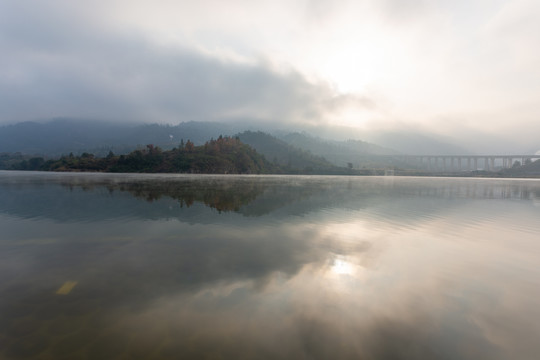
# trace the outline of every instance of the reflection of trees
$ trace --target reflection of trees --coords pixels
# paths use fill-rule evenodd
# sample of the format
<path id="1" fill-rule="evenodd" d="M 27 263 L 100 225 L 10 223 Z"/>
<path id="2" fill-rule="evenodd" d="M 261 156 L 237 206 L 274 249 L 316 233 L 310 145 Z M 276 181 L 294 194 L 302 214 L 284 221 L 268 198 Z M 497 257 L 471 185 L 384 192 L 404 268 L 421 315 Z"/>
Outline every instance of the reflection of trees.
<path id="1" fill-rule="evenodd" d="M 300 183 L 286 180 L 270 181 L 264 178 L 254 177 L 236 178 L 222 177 L 220 178 L 209 178 L 153 179 L 143 180 L 101 181 L 63 182 L 62 184 L 71 189 L 78 187 L 84 191 L 92 191 L 101 188 L 106 188 L 112 195 L 116 191 L 129 193 L 136 197 L 152 202 L 165 198 L 171 198 L 178 201 L 181 207 L 189 207 L 196 203 L 201 203 L 222 212 L 240 212 L 246 216 L 254 215 L 258 216 L 270 213 L 289 204 L 307 199 L 317 194 L 323 193 L 328 189 L 330 184 L 322 185 L 318 183 Z"/>
<path id="2" fill-rule="evenodd" d="M 145 199 L 150 202 L 158 200 L 163 197 L 169 197 L 176 200 L 180 203 L 181 207 L 185 206 L 189 207 L 196 202 L 202 203 L 219 211 L 238 211 L 241 206 L 251 202 L 265 190 L 265 185 L 256 181 L 228 182 L 210 182 L 202 183 L 190 181 L 182 182 L 173 181 L 157 182 L 143 181 L 145 182 L 133 182 L 117 184 L 113 186 L 107 185 L 108 191 L 126 191 L 132 194 L 136 197 Z"/>
<path id="3" fill-rule="evenodd" d="M 199 178 L 185 179 L 141 179 L 119 180 L 111 177 L 110 181 L 104 181 L 62 182 L 62 185 L 71 189 L 78 187 L 84 191 L 93 191 L 104 187 L 112 194 L 117 191 L 122 192 L 127 192 L 137 198 L 152 202 L 168 197 L 178 201 L 181 207 L 189 207 L 197 202 L 218 210 L 219 212 L 238 211 L 242 206 L 250 203 L 262 193 L 269 186 L 256 178 L 228 179 L 203 179 Z"/>
<path id="4" fill-rule="evenodd" d="M 440 199 L 459 198 L 466 200 L 485 199 L 506 199 L 527 200 L 540 199 L 540 189 L 536 184 L 529 181 L 506 181 L 458 179 L 424 179 L 402 178 L 398 180 L 374 178 L 335 177 L 331 178 L 287 177 L 209 177 L 155 178 L 147 179 L 136 178 L 120 179 L 111 176 L 107 181 L 71 181 L 63 184 L 71 188 L 77 186 L 84 190 L 90 190 L 106 187 L 111 194 L 117 191 L 130 193 L 137 198 L 152 202 L 165 198 L 177 200 L 181 207 L 189 207 L 198 202 L 221 212 L 236 212 L 246 216 L 261 216 L 273 213 L 280 209 L 287 208 L 297 215 L 313 212 L 329 207 L 362 208 L 372 206 L 380 207 L 390 203 L 395 207 L 396 199 L 413 198 L 417 199 L 436 198 Z"/>
<path id="5" fill-rule="evenodd" d="M 410 220 L 412 206 L 417 209 L 416 214 L 447 211 L 450 204 L 437 200 L 454 199 L 452 206 L 460 206 L 475 200 L 490 199 L 536 201 L 540 198 L 540 183 L 532 180 L 452 179 L 357 177 L 258 176 L 191 176 L 108 174 L 49 174 L 43 175 L 22 175 L 0 178 L 0 211 L 25 218 L 43 217 L 70 222 L 130 217 L 148 219 L 174 218 L 200 223 L 214 222 L 212 212 L 203 210 L 205 206 L 217 210 L 214 215 L 224 212 L 234 212 L 246 217 L 260 217 L 271 216 L 275 220 L 291 221 L 291 216 L 301 216 L 327 209 L 347 209 L 355 211 L 362 209 L 376 209 L 377 214 L 384 214 Z M 193 207 L 196 203 L 204 206 Z"/>

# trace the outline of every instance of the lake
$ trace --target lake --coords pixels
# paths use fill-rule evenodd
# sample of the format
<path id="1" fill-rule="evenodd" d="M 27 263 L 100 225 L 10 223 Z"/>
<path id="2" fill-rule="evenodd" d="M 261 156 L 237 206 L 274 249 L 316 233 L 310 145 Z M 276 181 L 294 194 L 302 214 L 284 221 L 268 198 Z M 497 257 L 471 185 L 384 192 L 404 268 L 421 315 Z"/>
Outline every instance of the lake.
<path id="1" fill-rule="evenodd" d="M 540 180 L 526 180 L 388 177 L 280 176 L 217 176 L 10 172 L 0 171 L 0 359 L 538 359 L 540 347 Z"/>

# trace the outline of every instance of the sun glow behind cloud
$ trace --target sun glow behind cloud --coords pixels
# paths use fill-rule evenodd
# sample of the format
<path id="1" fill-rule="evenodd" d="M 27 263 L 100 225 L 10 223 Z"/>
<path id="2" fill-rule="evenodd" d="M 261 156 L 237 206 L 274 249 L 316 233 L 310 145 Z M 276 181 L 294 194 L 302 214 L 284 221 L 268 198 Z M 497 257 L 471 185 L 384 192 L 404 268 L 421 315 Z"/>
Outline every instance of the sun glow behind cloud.
<path id="1" fill-rule="evenodd" d="M 0 114 L 6 122 L 61 116 L 115 119 L 140 117 L 146 121 L 170 122 L 186 120 L 221 119 L 238 116 L 260 121 L 302 124 L 345 125 L 366 128 L 389 128 L 400 122 L 412 128 L 460 136 L 466 128 L 523 140 L 539 131 L 540 68 L 536 65 L 539 61 L 540 3 L 533 0 L 482 0 L 464 1 L 380 0 L 352 1 L 310 0 L 292 1 L 203 0 L 196 2 L 160 0 L 155 1 L 97 0 L 90 4 L 60 0 L 52 0 L 46 3 L 22 0 L 0 4 L 0 44 L 2 52 L 10 55 L 0 58 Z"/>
<path id="2" fill-rule="evenodd" d="M 337 275 L 351 275 L 355 273 L 355 269 L 353 265 L 345 260 L 341 259 L 335 259 L 333 264 L 331 268 L 332 273 L 336 274 Z"/>

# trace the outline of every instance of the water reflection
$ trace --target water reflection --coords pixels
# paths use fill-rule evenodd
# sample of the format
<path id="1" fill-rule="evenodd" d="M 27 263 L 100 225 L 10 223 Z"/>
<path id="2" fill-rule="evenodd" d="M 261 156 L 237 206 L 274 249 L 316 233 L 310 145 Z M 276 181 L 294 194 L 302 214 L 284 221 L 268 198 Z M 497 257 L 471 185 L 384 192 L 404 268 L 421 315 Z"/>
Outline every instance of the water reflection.
<path id="1" fill-rule="evenodd" d="M 217 176 L 155 175 L 125 174 L 121 175 L 105 174 L 51 173 L 30 175 L 26 172 L 5 172 L 0 173 L 0 213 L 11 214 L 18 217 L 31 218 L 45 217 L 60 221 L 91 221 L 115 218 L 159 219 L 164 218 L 194 219 L 201 218 L 199 209 L 184 209 L 198 205 L 204 205 L 219 212 L 233 212 L 247 216 L 269 216 L 278 217 L 301 216 L 327 209 L 354 209 L 375 207 L 386 211 L 385 216 L 394 211 L 399 218 L 409 215 L 408 207 L 415 211 L 413 221 L 418 215 L 441 210 L 458 203 L 459 199 L 497 200 L 506 199 L 532 201 L 535 205 L 540 199 L 540 190 L 535 180 L 523 180 L 416 178 L 381 178 L 277 176 L 230 176 L 225 178 Z M 418 212 L 414 202 L 422 199 Z M 393 203 L 392 207 L 385 206 L 388 201 Z M 429 199 L 434 203 L 428 204 L 424 199 Z M 153 204 L 143 204 L 142 199 Z M 430 206 L 430 211 L 425 211 L 426 206 Z"/>
<path id="2" fill-rule="evenodd" d="M 188 177 L 182 176 L 34 175 L 0 174 L 0 356 L 9 359 L 96 359 L 260 358 L 449 359 L 533 359 L 538 354 L 540 277 L 539 260 L 540 208 L 534 205 L 540 190 L 539 182 L 460 179 L 405 179 L 309 177 Z"/>

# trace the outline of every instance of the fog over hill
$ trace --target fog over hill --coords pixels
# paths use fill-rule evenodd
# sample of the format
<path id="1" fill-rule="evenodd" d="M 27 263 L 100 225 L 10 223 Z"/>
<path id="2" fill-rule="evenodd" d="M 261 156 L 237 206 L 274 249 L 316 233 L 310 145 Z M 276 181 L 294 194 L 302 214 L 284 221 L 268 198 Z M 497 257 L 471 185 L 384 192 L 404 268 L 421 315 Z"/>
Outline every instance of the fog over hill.
<path id="1" fill-rule="evenodd" d="M 272 126 L 241 120 L 225 122 L 183 122 L 176 124 L 152 124 L 71 119 L 64 118 L 40 122 L 24 122 L 0 126 L 0 153 L 17 153 L 50 157 L 87 152 L 100 156 L 106 156 L 110 150 L 117 154 L 126 154 L 137 148 L 151 144 L 170 150 L 182 141 L 190 140 L 197 146 L 221 135 L 234 136 L 249 131 L 256 132 L 261 131 L 282 141 L 282 144 L 272 140 L 272 146 L 283 148 L 270 150 L 267 145 L 257 144 L 258 139 L 250 138 L 248 143 L 272 161 L 273 157 L 284 158 L 280 152 L 292 151 L 297 156 L 303 151 L 322 158 L 338 166 L 347 166 L 349 162 L 361 167 L 379 166 L 373 155 L 407 154 L 412 155 L 450 155 L 522 153 L 533 154 L 538 150 L 530 146 L 511 146 L 496 139 L 491 142 L 485 140 L 491 146 L 481 146 L 470 148 L 454 144 L 450 138 L 411 130 L 396 131 L 361 132 L 343 127 L 326 128 L 306 125 L 303 129 L 295 126 L 287 128 L 280 124 Z M 365 160 L 366 156 L 373 156 Z"/>
<path id="2" fill-rule="evenodd" d="M 35 154 L 53 156 L 72 153 L 90 152 L 99 155 L 105 155 L 111 150 L 116 153 L 127 153 L 136 147 L 151 144 L 165 148 L 171 148 L 179 144 L 182 138 L 186 141 L 189 139 L 197 145 L 203 144 L 212 138 L 216 138 L 220 135 L 231 135 L 238 131 L 232 126 L 220 123 L 192 122 L 185 122 L 175 126 L 155 124 L 111 123 L 103 121 L 78 121 L 63 119 L 57 119 L 52 121 L 42 123 L 36 122 L 25 122 L 0 127 L 0 152 L 20 152 L 26 154 Z"/>
<path id="3" fill-rule="evenodd" d="M 325 140 L 358 140 L 409 154 L 488 154 L 533 153 L 540 150 L 539 138 L 540 50 L 538 46 L 540 30 L 540 2 L 532 0 L 469 1 L 465 2 L 431 1 L 273 1 L 259 2 L 206 0 L 197 2 L 99 0 L 88 2 L 18 0 L 0 2 L 0 47 L 4 55 L 0 60 L 0 126 L 16 122 L 15 128 L 2 128 L 1 148 L 28 152 L 86 150 L 112 148 L 120 152 L 136 143 L 164 143 L 188 136 L 198 143 L 220 134 L 231 135 L 247 130 L 262 131 L 270 134 L 303 132 Z M 57 118 L 88 119 L 61 129 L 45 126 L 38 129 L 27 121 Z M 162 124 L 153 129 L 142 123 Z M 115 122 L 98 125 L 93 120 Z M 198 122 L 211 121 L 207 128 Z"/>
<path id="4" fill-rule="evenodd" d="M 389 133 L 384 136 L 379 136 L 381 147 L 376 141 L 366 142 L 355 133 L 349 133 L 349 138 L 336 127 L 334 132 L 325 132 L 326 136 L 320 133 L 320 128 L 307 128 L 307 132 L 295 127 L 288 128 L 250 125 L 248 121 L 228 122 L 183 122 L 176 125 L 158 124 L 122 123 L 90 120 L 55 119 L 43 122 L 22 122 L 0 127 L 0 152 L 19 152 L 30 154 L 58 155 L 71 152 L 89 151 L 106 154 L 110 149 L 116 152 L 124 152 L 132 150 L 134 146 L 152 144 L 167 148 L 179 143 L 181 139 L 189 139 L 196 144 L 201 144 L 220 135 L 233 135 L 247 130 L 262 131 L 274 135 L 288 143 L 319 155 L 335 153 L 346 149 L 350 152 L 375 154 L 414 153 L 434 154 L 443 153 L 466 153 L 467 151 L 455 146 L 441 142 L 435 137 L 423 136 L 412 134 Z"/>

